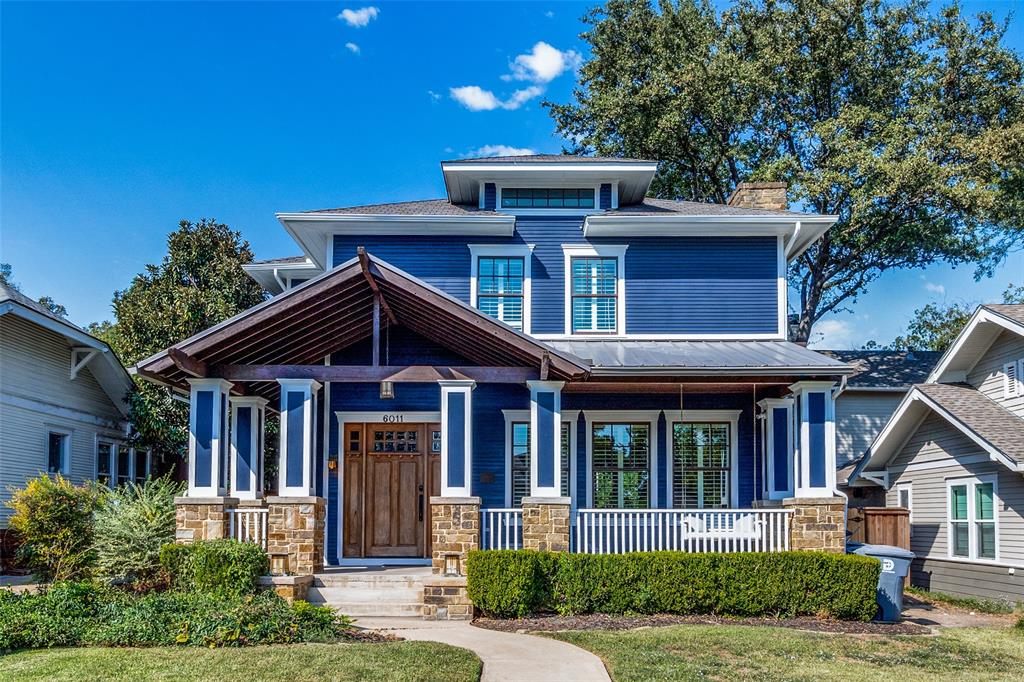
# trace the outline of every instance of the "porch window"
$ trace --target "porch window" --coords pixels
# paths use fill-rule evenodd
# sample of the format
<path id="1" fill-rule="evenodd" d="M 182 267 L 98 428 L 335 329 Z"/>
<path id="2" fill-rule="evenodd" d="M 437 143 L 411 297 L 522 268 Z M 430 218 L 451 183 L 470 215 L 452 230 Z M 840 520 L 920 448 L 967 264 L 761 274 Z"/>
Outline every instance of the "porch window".
<path id="1" fill-rule="evenodd" d="M 96 458 L 96 477 L 99 482 L 105 485 L 111 485 L 114 445 L 109 442 L 101 441 L 97 443 Z"/>
<path id="2" fill-rule="evenodd" d="M 573 333 L 601 332 L 614 334 L 617 330 L 617 309 L 618 259 L 614 257 L 586 257 L 571 257 L 572 298 L 571 311 Z"/>
<path id="3" fill-rule="evenodd" d="M 133 450 L 134 464 L 134 481 L 139 485 L 144 484 L 150 473 L 150 455 L 148 450 L 140 449 Z"/>
<path id="4" fill-rule="evenodd" d="M 948 521 L 949 553 L 952 557 L 993 560 L 997 558 L 998 531 L 995 510 L 997 497 L 994 476 L 981 479 L 956 479 L 948 482 Z"/>
<path id="5" fill-rule="evenodd" d="M 732 445 L 730 441 L 731 424 L 727 423 L 674 423 L 673 428 L 673 506 L 677 508 L 726 508 L 730 507 L 731 455 Z"/>
<path id="6" fill-rule="evenodd" d="M 593 504 L 594 508 L 615 509 L 640 509 L 649 507 L 650 425 L 646 423 L 594 423 L 592 428 Z"/>
<path id="7" fill-rule="evenodd" d="M 126 484 L 132 480 L 131 471 L 131 452 L 129 448 L 120 445 L 117 449 L 117 460 L 116 479 L 118 485 Z"/>
<path id="8" fill-rule="evenodd" d="M 523 498 L 530 496 L 531 487 L 530 482 L 530 469 L 531 465 L 530 450 L 530 422 L 513 422 L 511 426 L 511 451 L 512 507 L 520 507 Z M 560 439 L 561 476 L 560 485 L 560 495 L 568 497 L 570 493 L 570 423 L 562 423 Z"/>
<path id="9" fill-rule="evenodd" d="M 477 276 L 477 306 L 483 312 L 517 329 L 523 330 L 524 306 L 524 286 L 525 268 L 524 257 L 479 257 Z"/>
<path id="10" fill-rule="evenodd" d="M 69 474 L 70 465 L 70 459 L 69 455 L 70 441 L 70 434 L 62 431 L 49 431 L 47 435 L 47 471 L 52 474 Z"/>

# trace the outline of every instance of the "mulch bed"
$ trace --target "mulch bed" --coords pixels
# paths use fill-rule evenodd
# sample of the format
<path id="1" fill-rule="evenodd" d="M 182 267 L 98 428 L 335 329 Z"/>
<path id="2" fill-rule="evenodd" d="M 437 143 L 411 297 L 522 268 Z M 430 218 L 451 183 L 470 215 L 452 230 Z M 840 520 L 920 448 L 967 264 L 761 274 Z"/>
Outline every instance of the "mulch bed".
<path id="1" fill-rule="evenodd" d="M 545 615 L 519 619 L 476 618 L 472 623 L 476 626 L 487 629 L 511 632 L 545 632 L 573 630 L 618 630 L 686 624 L 715 625 L 739 625 L 781 627 L 820 632 L 846 634 L 879 634 L 922 635 L 931 634 L 930 628 L 912 623 L 883 623 L 833 620 L 808 617 L 788 618 L 728 618 L 710 615 L 696 615 L 688 616 L 666 615 L 633 616 L 598 614 L 576 616 Z"/>

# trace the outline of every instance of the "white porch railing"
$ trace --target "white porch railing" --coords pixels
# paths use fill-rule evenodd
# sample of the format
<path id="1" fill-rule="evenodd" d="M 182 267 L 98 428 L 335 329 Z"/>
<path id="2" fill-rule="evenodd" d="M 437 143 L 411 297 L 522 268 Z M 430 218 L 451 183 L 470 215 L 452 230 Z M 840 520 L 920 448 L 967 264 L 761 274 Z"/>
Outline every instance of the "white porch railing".
<path id="1" fill-rule="evenodd" d="M 229 537 L 244 542 L 250 542 L 258 545 L 266 550 L 268 546 L 267 537 L 268 510 L 263 508 L 239 508 L 228 510 L 229 518 Z"/>
<path id="2" fill-rule="evenodd" d="M 518 508 L 481 509 L 481 549 L 519 549 L 522 545 L 522 510 Z"/>
<path id="3" fill-rule="evenodd" d="M 574 552 L 582 553 L 605 554 L 666 550 L 690 552 L 774 552 L 788 550 L 791 510 L 738 509 L 722 510 L 652 509 L 628 510 L 580 509 L 576 513 Z"/>

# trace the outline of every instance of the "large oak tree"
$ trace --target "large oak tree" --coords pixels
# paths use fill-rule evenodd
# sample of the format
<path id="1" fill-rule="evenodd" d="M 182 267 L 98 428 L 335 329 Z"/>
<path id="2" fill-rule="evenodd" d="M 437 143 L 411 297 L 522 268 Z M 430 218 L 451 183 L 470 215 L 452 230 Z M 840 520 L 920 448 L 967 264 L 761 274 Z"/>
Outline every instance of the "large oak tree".
<path id="1" fill-rule="evenodd" d="M 571 104 L 546 103 L 559 131 L 570 143 L 565 151 L 657 159 L 662 162 L 652 190 L 658 197 L 723 202 L 740 180 L 786 180 L 791 203 L 799 209 L 840 216 L 836 225 L 791 266 L 790 281 L 799 293 L 796 339 L 807 340 L 813 324 L 827 313 L 844 309 L 886 269 L 923 266 L 938 260 L 976 263 L 978 277 L 988 273 L 1024 234 L 1024 96 L 1021 57 L 1002 44 L 1007 28 L 987 15 L 965 20 L 956 4 L 930 15 L 924 1 L 838 0 L 741 0 L 720 15 L 707 1 L 610 0 L 584 17 L 591 57 L 582 67 Z"/>

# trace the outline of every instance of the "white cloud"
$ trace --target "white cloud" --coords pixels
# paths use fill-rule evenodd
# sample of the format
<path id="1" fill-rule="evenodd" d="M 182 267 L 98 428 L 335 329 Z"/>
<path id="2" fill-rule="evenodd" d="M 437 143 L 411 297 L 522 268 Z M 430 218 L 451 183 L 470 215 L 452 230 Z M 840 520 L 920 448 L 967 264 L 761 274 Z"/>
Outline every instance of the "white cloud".
<path id="1" fill-rule="evenodd" d="M 427 93 L 430 98 L 432 102 L 437 102 L 441 99 L 442 95 L 431 90 L 427 90 Z"/>
<path id="2" fill-rule="evenodd" d="M 855 347 L 856 332 L 853 326 L 848 322 L 836 319 L 826 319 L 818 322 L 813 326 L 809 347 L 829 349 L 849 349 Z"/>
<path id="3" fill-rule="evenodd" d="M 352 42 L 348 42 L 344 45 L 348 50 L 357 55 L 361 53 L 360 47 L 356 44 Z"/>
<path id="4" fill-rule="evenodd" d="M 581 64 L 582 58 L 577 52 L 570 50 L 564 52 L 542 41 L 536 43 L 530 52 L 516 56 L 510 66 L 512 73 L 502 76 L 502 80 L 526 80 L 538 83 L 547 83 L 556 78 L 569 69 L 575 69 Z"/>
<path id="5" fill-rule="evenodd" d="M 470 150 L 463 157 L 481 157 L 504 156 L 514 156 L 531 155 L 537 152 L 530 148 L 519 148 L 497 143 L 496 145 L 484 145 L 479 148 Z"/>
<path id="6" fill-rule="evenodd" d="M 338 15 L 338 19 L 345 21 L 350 26 L 358 28 L 367 26 L 369 22 L 377 17 L 380 11 L 377 7 L 369 6 L 355 10 L 345 9 Z"/>
<path id="7" fill-rule="evenodd" d="M 921 278 L 924 283 L 924 289 L 930 293 L 936 294 L 940 296 L 945 296 L 946 291 L 944 285 L 935 283 L 928 281 L 922 274 Z"/>
<path id="8" fill-rule="evenodd" d="M 506 100 L 499 99 L 492 91 L 482 89 L 475 85 L 450 88 L 451 97 L 471 111 L 489 111 L 497 109 L 514 110 L 519 108 L 528 101 L 544 93 L 543 87 L 534 85 L 526 88 L 517 90 Z"/>
<path id="9" fill-rule="evenodd" d="M 552 18 L 556 15 L 553 11 L 549 10 L 545 12 L 544 16 L 548 18 Z"/>

